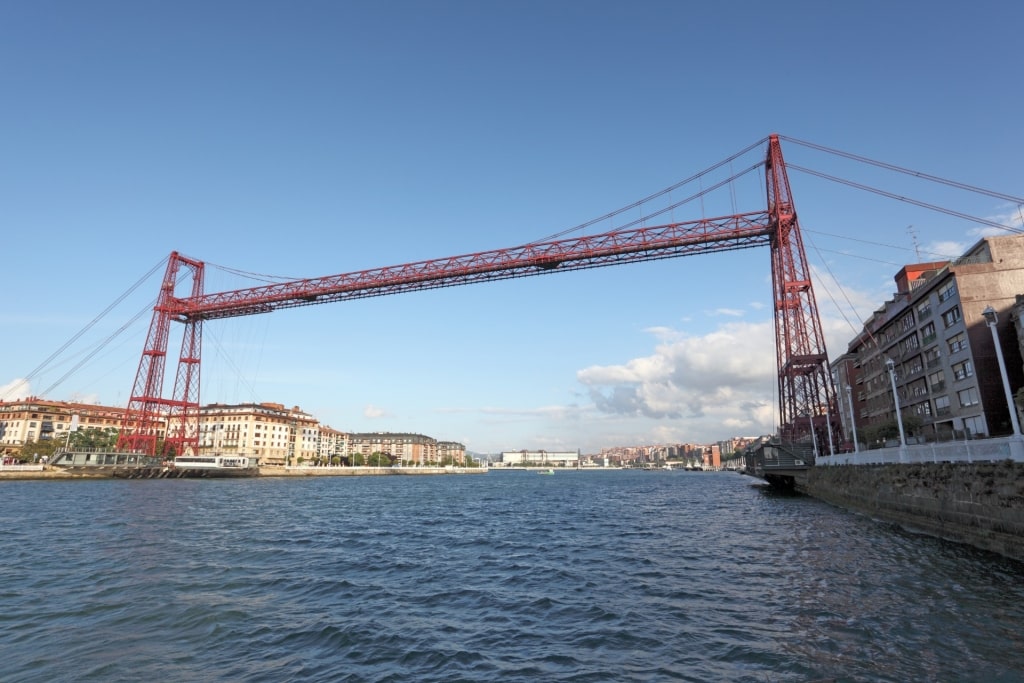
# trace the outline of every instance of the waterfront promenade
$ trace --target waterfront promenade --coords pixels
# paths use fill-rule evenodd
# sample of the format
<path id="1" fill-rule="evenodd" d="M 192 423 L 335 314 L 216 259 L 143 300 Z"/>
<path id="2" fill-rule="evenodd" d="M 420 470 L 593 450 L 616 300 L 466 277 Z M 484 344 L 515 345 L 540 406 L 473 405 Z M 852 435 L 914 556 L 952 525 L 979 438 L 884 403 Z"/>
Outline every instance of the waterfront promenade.
<path id="1" fill-rule="evenodd" d="M 264 466 L 259 468 L 259 477 L 363 476 L 411 475 L 487 474 L 488 468 L 444 467 L 315 467 L 297 466 L 293 467 L 273 466 Z M 80 470 L 70 471 L 55 467 L 35 465 L 0 466 L 0 480 L 52 480 L 87 479 L 111 479 L 111 472 L 102 470 L 90 472 Z"/>
<path id="2" fill-rule="evenodd" d="M 346 476 L 418 475 L 477 474 L 486 474 L 489 469 L 481 467 L 472 468 L 451 466 L 429 467 L 410 466 L 406 467 L 338 466 L 315 467 L 306 466 L 261 466 L 258 473 L 262 477 Z"/>
<path id="3" fill-rule="evenodd" d="M 848 465 L 910 464 L 919 463 L 1005 461 L 1024 462 L 1024 440 L 1019 436 L 1004 437 L 936 443 L 913 444 L 831 455 L 819 455 L 814 461 L 818 466 Z"/>

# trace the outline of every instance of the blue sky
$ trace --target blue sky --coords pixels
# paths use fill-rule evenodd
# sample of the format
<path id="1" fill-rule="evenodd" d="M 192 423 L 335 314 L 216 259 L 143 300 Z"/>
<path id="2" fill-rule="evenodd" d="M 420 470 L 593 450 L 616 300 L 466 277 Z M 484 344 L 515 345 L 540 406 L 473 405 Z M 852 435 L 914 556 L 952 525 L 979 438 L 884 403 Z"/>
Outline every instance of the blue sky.
<path id="1" fill-rule="evenodd" d="M 160 277 L 152 276 L 43 372 L 29 374 L 174 249 L 207 263 L 207 292 L 253 285 L 213 266 L 288 277 L 313 277 L 517 245 L 551 236 L 672 185 L 775 132 L 1012 195 L 1024 195 L 1020 29 L 1024 8 L 1008 2 L 717 3 L 643 2 L 39 2 L 0 5 L 0 218 L 3 224 L 3 295 L 0 307 L 0 383 L 8 399 L 43 392 L 140 310 L 148 312 L 45 396 L 123 405 L 129 397 Z M 204 334 L 203 402 L 268 401 L 300 406 L 335 428 L 354 431 L 413 431 L 462 442 L 477 453 L 526 448 L 592 452 L 614 445 L 710 440 L 771 432 L 776 414 L 769 252 L 757 249 L 325 305 L 209 323 Z M 901 264 L 956 255 L 986 232 L 980 225 L 789 172 L 831 354 L 841 353 L 862 318 L 893 292 L 892 277 Z M 856 164 L 784 141 L 787 162 L 1020 227 L 1019 207 Z M 764 186 L 755 173 L 724 193 L 674 210 L 670 221 L 764 209 Z M 764 157 L 761 145 L 732 166 L 737 172 Z M 595 225 L 590 232 L 614 229 L 624 218 Z"/>

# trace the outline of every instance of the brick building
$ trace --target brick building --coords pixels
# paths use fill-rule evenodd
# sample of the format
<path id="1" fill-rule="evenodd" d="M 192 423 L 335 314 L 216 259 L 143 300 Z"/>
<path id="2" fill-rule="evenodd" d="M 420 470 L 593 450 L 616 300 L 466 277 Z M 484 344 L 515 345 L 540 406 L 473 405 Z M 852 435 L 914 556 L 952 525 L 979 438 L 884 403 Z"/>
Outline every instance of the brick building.
<path id="1" fill-rule="evenodd" d="M 907 265 L 895 275 L 896 291 L 870 318 L 845 352 L 831 364 L 837 384 L 844 434 L 852 434 L 851 409 L 861 443 L 874 427 L 896 421 L 892 387 L 894 381 L 902 415 L 911 426 L 910 440 L 949 440 L 1010 433 L 1011 427 L 991 332 L 981 312 L 991 305 L 999 315 L 997 330 L 1013 392 L 1024 385 L 1024 373 L 1011 311 L 1024 287 L 1024 236 L 984 237 L 955 261 Z"/>

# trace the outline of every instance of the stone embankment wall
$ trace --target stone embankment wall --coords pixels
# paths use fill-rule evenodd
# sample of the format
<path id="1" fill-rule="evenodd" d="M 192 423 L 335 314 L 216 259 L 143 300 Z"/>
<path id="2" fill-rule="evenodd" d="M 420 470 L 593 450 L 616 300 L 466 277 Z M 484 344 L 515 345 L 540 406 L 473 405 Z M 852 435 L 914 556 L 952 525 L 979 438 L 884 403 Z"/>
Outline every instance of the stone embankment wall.
<path id="1" fill-rule="evenodd" d="M 832 504 L 935 536 L 985 549 L 1024 562 L 1024 463 L 1000 462 L 815 467 L 808 470 L 806 482 L 798 486 L 804 493 Z"/>

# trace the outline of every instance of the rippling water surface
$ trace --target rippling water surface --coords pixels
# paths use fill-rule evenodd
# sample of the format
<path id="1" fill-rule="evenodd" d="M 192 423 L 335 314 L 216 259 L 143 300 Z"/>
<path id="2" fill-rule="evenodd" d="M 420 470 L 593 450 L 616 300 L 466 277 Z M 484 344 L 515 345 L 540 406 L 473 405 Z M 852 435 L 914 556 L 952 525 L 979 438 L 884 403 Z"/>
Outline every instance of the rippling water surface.
<path id="1" fill-rule="evenodd" d="M 1024 681 L 1024 565 L 904 531 L 808 499 L 777 497 L 752 486 L 755 480 L 731 473 L 559 472 L 553 477 L 515 471 L 466 476 L 0 483 L 0 681 L 627 681 Z"/>

